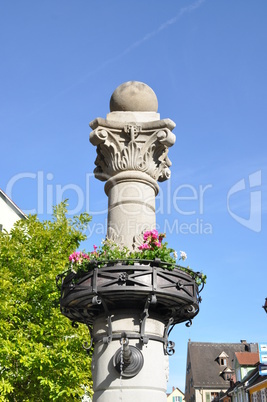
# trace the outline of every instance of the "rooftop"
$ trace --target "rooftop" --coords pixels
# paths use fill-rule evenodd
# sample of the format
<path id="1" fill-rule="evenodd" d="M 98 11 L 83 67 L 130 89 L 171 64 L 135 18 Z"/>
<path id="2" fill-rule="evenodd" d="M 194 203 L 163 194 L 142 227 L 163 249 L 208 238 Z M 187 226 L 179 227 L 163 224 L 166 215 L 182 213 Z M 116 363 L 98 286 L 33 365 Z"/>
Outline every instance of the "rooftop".
<path id="1" fill-rule="evenodd" d="M 237 359 L 237 360 L 240 365 L 253 366 L 259 362 L 259 354 L 254 352 L 236 352 L 235 355 Z"/>
<path id="2" fill-rule="evenodd" d="M 224 379 L 222 373 L 227 368 L 233 369 L 233 362 L 236 352 L 243 352 L 248 354 L 252 354 L 249 352 L 245 352 L 248 344 L 240 343 L 218 343 L 188 342 L 188 355 L 191 362 L 192 374 L 195 387 L 201 387 L 205 388 L 211 387 L 215 388 L 226 389 L 229 387 L 230 381 Z M 226 365 L 219 361 L 219 357 L 222 353 L 227 356 Z"/>

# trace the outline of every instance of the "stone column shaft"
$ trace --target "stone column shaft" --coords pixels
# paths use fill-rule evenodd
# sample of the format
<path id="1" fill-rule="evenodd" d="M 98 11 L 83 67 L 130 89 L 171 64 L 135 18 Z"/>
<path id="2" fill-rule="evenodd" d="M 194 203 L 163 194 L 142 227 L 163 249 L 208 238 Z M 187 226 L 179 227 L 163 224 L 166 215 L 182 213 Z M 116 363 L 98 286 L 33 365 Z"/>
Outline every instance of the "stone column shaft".
<path id="1" fill-rule="evenodd" d="M 94 354 L 98 359 L 92 363 L 92 368 L 94 393 L 93 402 L 108 402 L 112 401 L 117 402 L 144 402 L 148 401 L 159 402 L 166 402 L 166 393 L 168 373 L 168 356 L 163 353 L 163 343 L 158 341 L 149 340 L 147 344 L 142 344 L 139 339 L 129 339 L 129 344 L 139 349 L 143 355 L 144 361 L 141 371 L 135 376 L 131 378 L 120 378 L 120 374 L 115 368 L 113 362 L 113 358 L 117 351 L 121 349 L 121 343 L 119 339 L 105 345 L 101 340 L 95 343 Z M 135 311 L 126 312 L 122 310 L 116 311 L 112 320 L 113 336 L 126 333 L 138 337 L 140 333 L 140 315 Z M 164 332 L 164 324 L 159 316 L 149 317 L 146 322 L 146 335 L 158 336 L 163 338 Z M 102 316 L 95 321 L 93 333 L 95 338 L 100 338 L 106 335 L 108 330 L 106 317 Z"/>

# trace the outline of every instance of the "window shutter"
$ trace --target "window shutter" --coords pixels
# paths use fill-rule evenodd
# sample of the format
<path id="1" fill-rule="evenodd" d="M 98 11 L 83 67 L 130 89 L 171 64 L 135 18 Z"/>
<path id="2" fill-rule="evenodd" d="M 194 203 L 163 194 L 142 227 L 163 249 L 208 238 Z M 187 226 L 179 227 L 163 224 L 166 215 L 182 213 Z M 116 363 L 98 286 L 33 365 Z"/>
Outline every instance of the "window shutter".
<path id="1" fill-rule="evenodd" d="M 210 393 L 208 392 L 206 392 L 206 402 L 210 402 L 211 397 L 210 399 Z"/>

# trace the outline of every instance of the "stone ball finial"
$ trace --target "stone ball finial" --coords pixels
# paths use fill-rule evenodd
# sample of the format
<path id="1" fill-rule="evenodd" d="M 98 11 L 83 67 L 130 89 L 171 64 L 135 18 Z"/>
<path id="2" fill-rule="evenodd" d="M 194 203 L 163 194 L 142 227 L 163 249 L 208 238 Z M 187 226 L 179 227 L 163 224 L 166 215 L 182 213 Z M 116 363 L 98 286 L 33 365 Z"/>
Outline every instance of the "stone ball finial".
<path id="1" fill-rule="evenodd" d="M 111 97 L 110 102 L 110 112 L 121 111 L 153 112 L 157 112 L 158 108 L 158 102 L 157 97 L 154 91 L 146 84 L 142 82 L 134 81 L 129 81 L 122 84 L 116 88 Z"/>

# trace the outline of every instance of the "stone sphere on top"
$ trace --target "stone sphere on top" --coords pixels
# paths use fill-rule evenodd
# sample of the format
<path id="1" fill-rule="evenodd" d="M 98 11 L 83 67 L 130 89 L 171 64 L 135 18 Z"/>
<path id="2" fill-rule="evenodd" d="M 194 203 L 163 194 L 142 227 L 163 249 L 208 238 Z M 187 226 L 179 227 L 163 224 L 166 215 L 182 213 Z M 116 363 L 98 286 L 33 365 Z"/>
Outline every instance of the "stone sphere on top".
<path id="1" fill-rule="evenodd" d="M 157 97 L 155 93 L 149 86 L 142 82 L 134 81 L 129 81 L 122 84 L 116 88 L 111 97 L 110 102 L 110 112 L 120 111 L 143 112 L 157 112 L 158 108 L 158 102 Z"/>

